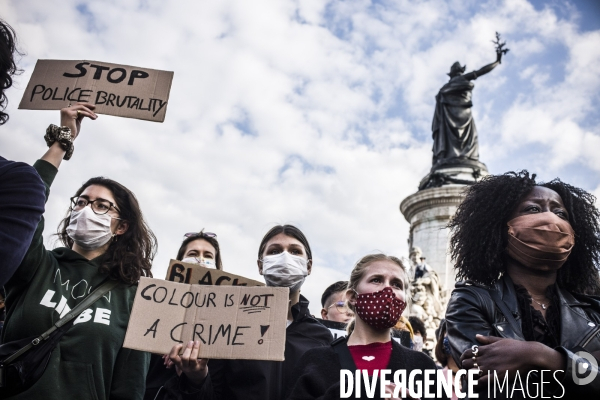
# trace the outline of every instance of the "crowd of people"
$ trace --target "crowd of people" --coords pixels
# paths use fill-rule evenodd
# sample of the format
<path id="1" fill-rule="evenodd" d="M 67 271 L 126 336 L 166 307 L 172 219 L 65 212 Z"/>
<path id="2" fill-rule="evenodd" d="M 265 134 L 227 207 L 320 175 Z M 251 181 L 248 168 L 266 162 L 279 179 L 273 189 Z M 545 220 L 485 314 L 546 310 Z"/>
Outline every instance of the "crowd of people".
<path id="1" fill-rule="evenodd" d="M 284 361 L 199 359 L 199 340 L 175 345 L 169 354 L 155 355 L 122 347 L 139 278 L 152 276 L 152 264 L 158 241 L 146 222 L 135 194 L 118 182 L 104 177 L 92 177 L 74 192 L 57 234 L 63 246 L 48 250 L 43 243 L 44 206 L 63 159 L 70 159 L 84 119 L 96 120 L 95 105 L 78 102 L 60 110 L 61 126 L 49 126 L 45 138 L 49 148 L 33 166 L 0 158 L 0 285 L 5 292 L 0 304 L 7 310 L 0 345 L 0 398 L 23 399 L 226 399 L 340 399 L 340 370 L 361 370 L 371 377 L 378 370 L 402 371 L 442 369 L 446 371 L 477 370 L 479 398 L 485 398 L 489 370 L 511 377 L 548 370 L 556 377 L 542 393 L 588 396 L 600 394 L 600 374 L 585 385 L 578 384 L 577 373 L 585 370 L 596 373 L 600 358 L 600 217 L 593 195 L 558 180 L 540 184 L 526 171 L 487 177 L 470 187 L 452 222 L 451 250 L 461 282 L 457 283 L 436 336 L 437 346 L 431 354 L 422 350 L 428 332 L 420 320 L 403 314 L 410 299 L 411 274 L 406 260 L 383 254 L 367 254 L 356 263 L 347 281 L 333 282 L 322 295 L 319 319 L 313 315 L 301 291 L 313 268 L 312 250 L 306 235 L 294 225 L 276 225 L 264 235 L 257 250 L 257 267 L 267 286 L 289 288 Z M 217 235 L 203 230 L 186 234 L 175 259 L 225 271 Z M 15 71 L 15 33 L 9 25 L 0 21 L 0 125 L 7 122 L 5 89 L 10 88 Z M 374 392 L 397 396 L 396 384 L 390 383 Z M 437 393 L 437 382 L 419 377 L 420 385 Z M 454 385 L 452 399 L 462 389 Z"/>

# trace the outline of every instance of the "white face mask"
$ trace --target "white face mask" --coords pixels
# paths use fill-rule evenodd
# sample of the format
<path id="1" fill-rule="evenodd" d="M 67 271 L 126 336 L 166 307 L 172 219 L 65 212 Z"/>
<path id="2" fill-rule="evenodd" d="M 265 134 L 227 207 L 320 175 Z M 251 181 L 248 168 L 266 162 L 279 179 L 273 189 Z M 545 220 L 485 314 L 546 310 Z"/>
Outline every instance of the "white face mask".
<path id="1" fill-rule="evenodd" d="M 422 351 L 423 347 L 423 339 L 421 336 L 415 335 L 414 334 L 413 341 L 413 350 L 418 351 Z"/>
<path id="2" fill-rule="evenodd" d="M 262 260 L 263 268 L 262 270 L 264 278 L 268 286 L 277 287 L 289 287 L 291 292 L 299 290 L 304 282 L 305 278 L 308 274 L 307 261 L 304 257 L 292 255 L 286 251 L 279 254 L 264 256 Z"/>
<path id="3" fill-rule="evenodd" d="M 106 244 L 111 239 L 113 235 L 111 231 L 111 216 L 107 214 L 99 215 L 93 212 L 91 208 L 86 206 L 82 210 L 76 211 L 72 211 L 69 224 L 66 230 L 68 235 L 77 245 L 86 250 L 94 250 Z"/>
<path id="4" fill-rule="evenodd" d="M 207 268 L 216 268 L 216 264 L 214 260 L 201 258 L 199 257 L 186 257 L 181 260 L 182 262 L 196 264 L 201 265 Z"/>

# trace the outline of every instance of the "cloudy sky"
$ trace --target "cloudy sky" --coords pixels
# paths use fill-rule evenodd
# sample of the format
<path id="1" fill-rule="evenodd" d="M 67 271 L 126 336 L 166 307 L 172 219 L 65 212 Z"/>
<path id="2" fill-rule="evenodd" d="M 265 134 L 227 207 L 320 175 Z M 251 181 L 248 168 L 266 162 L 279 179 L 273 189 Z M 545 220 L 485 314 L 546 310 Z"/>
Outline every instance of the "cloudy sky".
<path id="1" fill-rule="evenodd" d="M 388 1 L 262 0 L 175 1 L 141 0 L 84 1 L 64 0 L 60 3 L 38 0 L 7 0 L 0 3 L 0 15 L 17 30 L 24 55 L 19 64 L 24 71 L 9 92 L 11 121 L 0 129 L 0 151 L 4 157 L 32 163 L 46 151 L 43 135 L 48 123 L 59 123 L 58 112 L 16 110 L 37 59 L 86 59 L 174 71 L 174 81 L 164 124 L 106 116 L 85 123 L 72 160 L 63 163 L 47 205 L 46 246 L 53 247 L 52 234 L 68 206 L 68 199 L 89 176 L 105 175 L 133 189 L 160 244 L 153 268 L 156 277 L 164 277 L 169 259 L 175 256 L 184 233 L 204 229 L 218 233 L 226 270 L 260 280 L 255 260 L 260 239 L 274 224 L 293 223 L 305 231 L 313 249 L 314 271 L 303 289 L 317 313 L 320 296 L 327 284 L 346 278 L 356 259 L 375 250 L 406 257 L 408 225 L 399 211 L 399 202 L 414 191 L 431 166 L 431 124 L 437 91 L 446 81 L 450 65 L 457 60 L 471 71 L 495 60 L 493 34 L 500 31 L 510 50 L 497 70 L 475 81 L 474 114 L 479 132 L 480 158 L 492 173 L 528 169 L 546 180 L 557 177 L 600 195 L 600 113 L 600 7 L 598 1 L 454 0 Z"/>

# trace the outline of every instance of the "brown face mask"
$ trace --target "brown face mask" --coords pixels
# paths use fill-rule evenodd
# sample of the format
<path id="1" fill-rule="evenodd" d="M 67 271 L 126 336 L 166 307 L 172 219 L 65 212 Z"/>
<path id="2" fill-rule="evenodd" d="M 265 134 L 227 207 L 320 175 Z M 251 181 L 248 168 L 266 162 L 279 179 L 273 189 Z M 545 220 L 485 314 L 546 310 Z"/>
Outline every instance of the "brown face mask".
<path id="1" fill-rule="evenodd" d="M 508 241 L 507 252 L 510 257 L 527 267 L 534 268 L 544 266 L 556 269 L 560 268 L 566 261 L 575 243 L 573 230 L 569 222 L 562 219 L 552 212 L 539 213 L 523 215 L 508 221 Z"/>

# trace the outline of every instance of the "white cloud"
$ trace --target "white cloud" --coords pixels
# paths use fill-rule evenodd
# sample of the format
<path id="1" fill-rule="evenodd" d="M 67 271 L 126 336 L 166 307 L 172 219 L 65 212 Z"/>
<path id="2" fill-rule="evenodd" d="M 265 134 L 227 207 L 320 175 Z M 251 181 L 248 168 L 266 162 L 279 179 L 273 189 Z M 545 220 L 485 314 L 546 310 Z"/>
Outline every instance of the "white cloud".
<path id="1" fill-rule="evenodd" d="M 474 93 L 475 115 L 480 134 L 482 161 L 498 167 L 497 174 L 518 164 L 522 168 L 547 168 L 559 176 L 563 167 L 574 164 L 600 172 L 596 154 L 600 133 L 595 115 L 600 82 L 600 31 L 581 33 L 574 19 L 559 17 L 551 7 L 539 11 L 524 0 L 479 2 L 411 1 L 275 1 L 122 1 L 98 2 L 64 1 L 60 7 L 37 0 L 12 0 L 0 4 L 2 14 L 16 29 L 27 54 L 21 63 L 25 71 L 9 94 L 11 121 L 0 132 L 0 147 L 4 156 L 32 162 L 44 152 L 43 133 L 48 123 L 57 123 L 58 112 L 17 111 L 16 107 L 37 58 L 97 60 L 176 71 L 166 121 L 161 124 L 102 116 L 95 123 L 86 122 L 72 161 L 63 163 L 48 204 L 46 236 L 53 232 L 75 189 L 91 176 L 106 175 L 133 189 L 159 242 L 154 274 L 162 277 L 185 232 L 203 228 L 218 233 L 226 269 L 259 280 L 255 254 L 262 236 L 273 224 L 291 222 L 303 228 L 314 250 L 314 271 L 305 288 L 316 314 L 321 292 L 329 283 L 346 277 L 353 263 L 365 253 L 376 250 L 407 256 L 408 225 L 397 209 L 401 200 L 413 192 L 431 164 L 431 124 L 435 94 L 446 81 L 450 65 L 457 59 L 471 71 L 495 60 L 491 39 L 498 30 L 512 48 L 499 68 L 477 80 Z M 517 149 L 529 149 L 539 156 L 514 158 Z"/>

